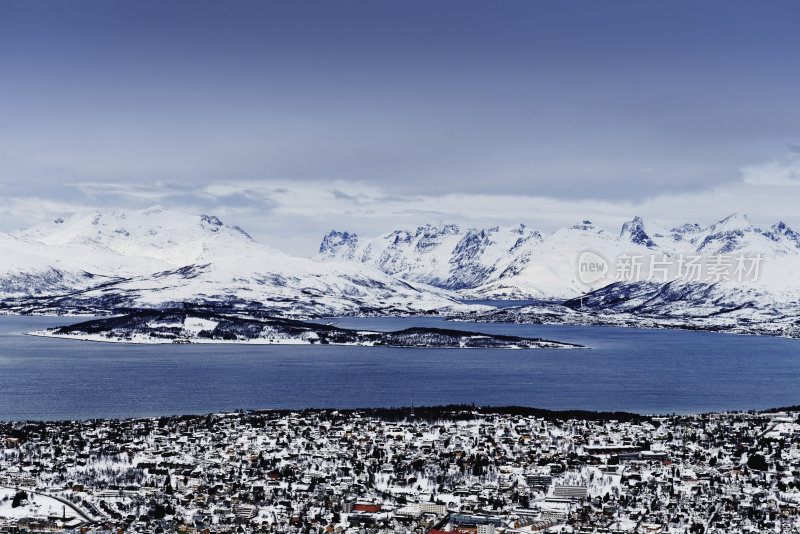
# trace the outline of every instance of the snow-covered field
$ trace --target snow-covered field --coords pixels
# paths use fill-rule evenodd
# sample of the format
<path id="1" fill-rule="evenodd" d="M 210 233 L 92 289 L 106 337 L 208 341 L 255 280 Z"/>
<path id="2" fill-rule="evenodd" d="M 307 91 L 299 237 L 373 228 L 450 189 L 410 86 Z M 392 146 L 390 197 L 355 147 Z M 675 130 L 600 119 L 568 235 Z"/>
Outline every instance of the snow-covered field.
<path id="1" fill-rule="evenodd" d="M 30 492 L 30 490 L 23 487 L 18 489 L 12 487 L 0 486 L 0 517 L 9 518 L 25 518 L 32 517 L 36 518 L 61 517 L 65 516 L 74 518 L 75 514 L 59 501 L 51 497 Z M 27 492 L 27 498 L 21 502 L 19 506 L 15 507 L 13 505 L 14 496 L 20 491 Z"/>

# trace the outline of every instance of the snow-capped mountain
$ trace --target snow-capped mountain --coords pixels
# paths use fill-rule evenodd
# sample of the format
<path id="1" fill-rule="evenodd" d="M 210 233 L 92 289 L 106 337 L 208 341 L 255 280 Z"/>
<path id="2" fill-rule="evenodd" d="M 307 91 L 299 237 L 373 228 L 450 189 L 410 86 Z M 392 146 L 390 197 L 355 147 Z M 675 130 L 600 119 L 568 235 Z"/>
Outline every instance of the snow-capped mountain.
<path id="1" fill-rule="evenodd" d="M 422 226 L 413 231 L 396 231 L 369 240 L 347 232 L 330 232 L 322 242 L 317 260 L 293 257 L 253 240 L 245 231 L 209 215 L 194 215 L 158 208 L 135 212 L 101 211 L 60 219 L 9 235 L 0 235 L 0 309 L 19 312 L 102 313 L 141 308 L 173 309 L 201 305 L 213 308 L 255 309 L 290 316 L 352 314 L 457 313 L 469 311 L 457 298 L 533 298 L 552 301 L 581 298 L 554 312 L 576 317 L 588 313 L 699 320 L 709 317 L 727 317 L 736 324 L 744 320 L 793 324 L 800 297 L 800 235 L 781 221 L 765 230 L 753 226 L 744 215 L 733 215 L 706 227 L 691 223 L 671 228 L 637 217 L 625 223 L 619 232 L 605 230 L 586 220 L 545 235 L 522 226 L 470 230 L 447 224 Z M 727 276 L 688 278 L 680 272 L 686 259 L 697 256 L 704 261 L 698 266 L 709 273 L 727 266 Z M 620 278 L 620 260 L 644 259 L 636 277 Z M 734 269 L 757 257 L 755 275 L 743 281 Z M 656 262 L 671 264 L 660 279 L 652 278 Z M 542 320 L 537 310 L 519 316 Z"/>
<path id="2" fill-rule="evenodd" d="M 324 238 L 319 250 L 319 258 L 326 260 L 339 260 L 354 261 L 372 265 L 389 274 L 408 280 L 454 290 L 472 288 L 483 284 L 490 280 L 493 274 L 510 267 L 505 261 L 512 259 L 519 259 L 528 246 L 541 240 L 541 235 L 537 232 L 528 230 L 524 225 L 510 228 L 495 227 L 481 230 L 463 230 L 454 224 L 421 226 L 414 231 L 396 231 L 365 241 L 355 234 L 332 231 Z"/>
<path id="3" fill-rule="evenodd" d="M 471 289 L 470 294 L 484 298 L 529 298 L 549 300 L 566 298 L 584 293 L 590 288 L 601 287 L 609 282 L 606 277 L 592 282 L 582 279 L 579 263 L 580 256 L 586 252 L 596 253 L 608 263 L 611 270 L 610 259 L 626 253 L 632 255 L 648 255 L 652 252 L 644 245 L 624 241 L 616 234 L 598 227 L 587 219 L 577 224 L 562 228 L 544 236 L 539 242 L 531 244 L 523 250 L 514 250 L 514 260 L 504 262 L 507 266 L 484 284 Z"/>
<path id="4" fill-rule="evenodd" d="M 227 225 L 214 216 L 190 214 L 158 208 L 136 212 L 102 211 L 60 219 L 0 239 L 0 251 L 5 252 L 0 263 L 0 300 L 5 307 L 37 296 L 37 309 L 104 311 L 128 308 L 181 306 L 187 303 L 272 309 L 278 312 L 295 315 L 365 313 L 377 311 L 403 313 L 447 309 L 460 306 L 446 291 L 401 281 L 368 265 L 352 263 L 322 263 L 295 257 L 256 242 L 240 228 Z"/>
<path id="5" fill-rule="evenodd" d="M 82 247 L 93 248 L 101 252 L 111 252 L 126 258 L 126 265 L 130 265 L 129 258 L 144 258 L 160 260 L 164 265 L 182 266 L 200 263 L 243 250 L 256 242 L 240 227 L 226 225 L 215 216 L 207 215 L 191 215 L 177 211 L 156 207 L 142 211 L 99 211 L 62 218 L 18 232 L 17 236 L 53 247 Z M 263 250 L 267 246 L 259 245 Z"/>
<path id="6" fill-rule="evenodd" d="M 567 298 L 582 293 L 591 288 L 580 282 L 576 268 L 578 255 L 586 249 L 607 252 L 642 248 L 596 226 L 588 220 L 544 236 L 521 225 L 513 227 L 463 230 L 455 225 L 422 226 L 415 231 L 396 231 L 371 239 L 363 239 L 352 233 L 334 231 L 324 237 L 318 256 L 324 260 L 346 260 L 367 263 L 395 276 L 408 280 L 459 291 L 463 296 L 471 298 Z"/>
<path id="7" fill-rule="evenodd" d="M 51 248 L 41 243 L 3 234 L 0 234 L 0 294 L 13 296 L 36 295 L 67 291 L 77 288 L 88 287 L 98 282 L 91 273 L 82 269 L 79 263 L 54 253 Z"/>
<path id="8" fill-rule="evenodd" d="M 775 224 L 768 230 L 763 230 L 753 225 L 746 215 L 735 213 L 705 228 L 689 223 L 668 230 L 652 222 L 646 222 L 638 216 L 623 225 L 619 238 L 637 244 L 641 244 L 653 250 L 673 255 L 680 254 L 727 255 L 743 252 L 759 253 L 772 257 L 796 254 L 800 248 L 800 235 L 795 232 L 782 221 Z"/>
<path id="9" fill-rule="evenodd" d="M 691 223 L 671 228 L 637 217 L 623 224 L 620 233 L 611 232 L 584 221 L 544 235 L 524 227 L 464 230 L 454 225 L 423 226 L 414 232 L 396 231 L 369 240 L 348 232 L 332 232 L 324 238 L 319 251 L 320 258 L 363 262 L 404 279 L 459 291 L 463 296 L 475 298 L 514 298 L 561 299 L 574 297 L 618 281 L 659 281 L 647 278 L 649 267 L 669 263 L 673 268 L 660 281 L 665 282 L 681 277 L 677 264 L 691 257 L 700 257 L 703 262 L 732 262 L 739 256 L 760 256 L 763 268 L 758 277 L 762 290 L 783 290 L 792 285 L 788 279 L 800 266 L 800 235 L 780 221 L 766 231 L 754 226 L 744 215 L 734 214 L 706 227 Z M 587 277 L 581 271 L 585 254 L 591 255 L 607 269 L 603 276 Z M 619 261 L 624 258 L 637 258 L 642 273 L 633 280 L 621 276 Z"/>

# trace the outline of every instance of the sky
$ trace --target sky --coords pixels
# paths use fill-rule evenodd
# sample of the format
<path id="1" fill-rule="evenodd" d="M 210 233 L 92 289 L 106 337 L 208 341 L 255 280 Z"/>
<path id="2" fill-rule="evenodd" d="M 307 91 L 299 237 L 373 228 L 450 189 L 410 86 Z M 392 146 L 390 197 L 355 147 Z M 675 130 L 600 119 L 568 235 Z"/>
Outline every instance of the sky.
<path id="1" fill-rule="evenodd" d="M 637 215 L 671 225 L 689 221 L 709 224 L 733 212 L 745 212 L 755 224 L 768 226 L 781 219 L 800 230 L 800 37 L 800 3 L 785 1 L 474 1 L 470 0 L 336 1 L 0 0 L 0 231 L 7 232 L 70 213 L 95 209 L 142 209 L 156 205 L 216 215 L 266 243 L 299 255 L 311 255 L 331 228 L 369 235 L 447 221 L 473 227 L 524 223 L 545 232 L 586 218 L 610 229 Z"/>

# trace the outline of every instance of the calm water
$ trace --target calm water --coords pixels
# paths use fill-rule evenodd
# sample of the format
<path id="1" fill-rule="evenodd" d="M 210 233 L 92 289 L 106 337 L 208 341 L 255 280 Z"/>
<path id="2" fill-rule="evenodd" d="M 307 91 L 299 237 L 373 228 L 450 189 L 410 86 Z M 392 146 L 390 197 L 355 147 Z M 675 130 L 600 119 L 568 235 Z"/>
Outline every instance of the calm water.
<path id="1" fill-rule="evenodd" d="M 26 331 L 68 323 L 70 318 L 0 317 L 0 420 L 123 417 L 249 409 L 325 407 L 405 406 L 415 404 L 473 403 L 484 405 L 514 404 L 556 409 L 626 410 L 646 413 L 699 412 L 718 410 L 759 409 L 800 403 L 800 341 L 771 338 L 694 332 L 593 327 L 544 326 L 447 323 L 443 326 L 509 334 L 551 338 L 591 346 L 592 350 L 496 350 L 410 349 L 308 346 L 180 345 L 142 346 L 46 339 L 21 335 Z M 415 325 L 442 326 L 440 319 L 330 319 L 337 325 L 374 329 L 397 329 Z"/>

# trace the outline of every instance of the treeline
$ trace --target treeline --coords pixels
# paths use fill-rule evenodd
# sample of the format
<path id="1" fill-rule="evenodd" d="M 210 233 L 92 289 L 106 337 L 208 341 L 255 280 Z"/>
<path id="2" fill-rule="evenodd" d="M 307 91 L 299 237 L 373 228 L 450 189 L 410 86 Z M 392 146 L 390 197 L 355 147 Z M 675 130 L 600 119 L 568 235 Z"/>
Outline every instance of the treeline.
<path id="1" fill-rule="evenodd" d="M 449 404 L 447 405 L 391 407 L 346 409 L 314 408 L 295 410 L 288 409 L 266 410 L 238 410 L 234 413 L 241 423 L 255 427 L 262 427 L 269 418 L 283 417 L 293 414 L 300 416 L 313 415 L 324 420 L 335 420 L 358 414 L 388 421 L 419 420 L 431 423 L 441 420 L 465 421 L 477 419 L 486 415 L 502 415 L 534 417 L 553 422 L 561 422 L 569 420 L 582 420 L 600 422 L 614 421 L 639 423 L 648 422 L 659 425 L 656 416 L 621 411 L 553 410 L 516 405 L 504 406 L 478 406 L 467 404 Z M 0 435 L 24 442 L 32 438 L 40 439 L 49 433 L 57 433 L 80 422 L 74 421 L 20 421 L 16 422 L 0 422 Z M 115 429 L 128 428 L 133 421 L 148 421 L 160 427 L 178 425 L 215 426 L 227 417 L 216 414 L 163 415 L 154 419 L 144 418 L 121 420 L 107 419 Z M 799 405 L 762 410 L 757 413 L 800 412 Z M 88 422 L 99 424 L 105 420 L 95 419 Z M 674 415 L 670 417 L 680 420 L 686 416 Z M 701 418 L 710 414 L 700 414 Z M 752 414 L 757 412 L 744 412 Z"/>
<path id="2" fill-rule="evenodd" d="M 472 420 L 488 414 L 533 417 L 541 418 L 550 421 L 582 420 L 603 422 L 613 420 L 624 422 L 640 422 L 652 420 L 650 416 L 621 411 L 611 412 L 602 412 L 582 410 L 562 410 L 558 411 L 522 406 L 477 406 L 465 404 L 452 404 L 446 405 L 413 407 L 413 416 L 411 407 L 372 408 L 347 410 L 336 410 L 340 415 L 357 413 L 389 421 L 400 421 L 410 419 L 422 420 L 428 422 L 433 422 L 444 419 L 449 420 Z M 318 413 L 318 409 L 308 411 Z"/>

